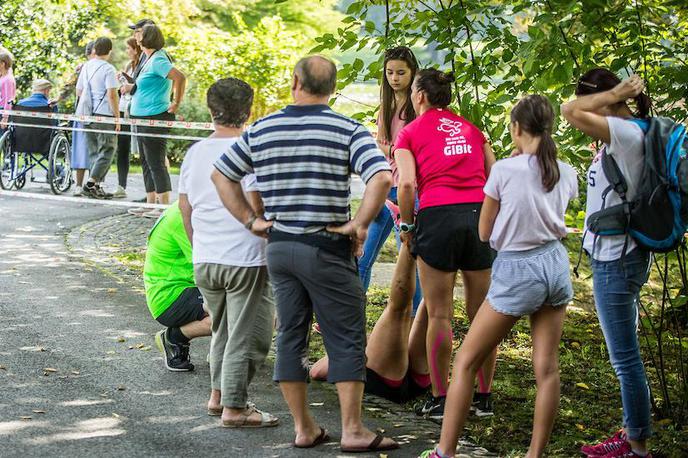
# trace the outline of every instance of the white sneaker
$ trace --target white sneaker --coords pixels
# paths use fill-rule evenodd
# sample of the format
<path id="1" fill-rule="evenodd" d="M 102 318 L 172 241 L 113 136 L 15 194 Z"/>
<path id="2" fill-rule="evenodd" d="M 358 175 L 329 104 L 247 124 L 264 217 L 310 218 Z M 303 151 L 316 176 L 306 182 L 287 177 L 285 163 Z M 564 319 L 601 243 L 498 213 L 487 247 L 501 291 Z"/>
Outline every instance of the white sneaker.
<path id="1" fill-rule="evenodd" d="M 148 218 L 156 219 L 160 217 L 162 215 L 163 211 L 164 210 L 158 209 L 156 208 L 142 214 L 141 216 Z"/>
<path id="2" fill-rule="evenodd" d="M 113 193 L 113 198 L 126 198 L 127 196 L 126 190 L 122 186 L 118 185 L 116 189 Z"/>
<path id="3" fill-rule="evenodd" d="M 143 207 L 137 207 L 133 208 L 129 208 L 126 213 L 136 216 L 141 216 L 145 213 L 151 211 L 151 208 Z"/>
<path id="4" fill-rule="evenodd" d="M 74 190 L 72 195 L 76 197 L 83 196 L 83 190 L 82 186 L 76 186 Z"/>

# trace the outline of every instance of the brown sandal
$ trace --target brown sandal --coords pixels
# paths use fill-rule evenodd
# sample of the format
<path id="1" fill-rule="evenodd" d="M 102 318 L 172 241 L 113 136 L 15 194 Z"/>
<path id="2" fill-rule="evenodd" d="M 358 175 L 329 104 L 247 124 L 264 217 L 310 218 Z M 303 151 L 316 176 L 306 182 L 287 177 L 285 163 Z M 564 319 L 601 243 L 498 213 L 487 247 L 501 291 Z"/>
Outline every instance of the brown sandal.
<path id="1" fill-rule="evenodd" d="M 341 447 L 341 451 L 345 453 L 359 453 L 374 452 L 381 451 L 394 450 L 399 448 L 399 444 L 393 441 L 391 444 L 383 446 L 381 444 L 384 439 L 383 436 L 378 434 L 371 442 L 367 447 Z"/>

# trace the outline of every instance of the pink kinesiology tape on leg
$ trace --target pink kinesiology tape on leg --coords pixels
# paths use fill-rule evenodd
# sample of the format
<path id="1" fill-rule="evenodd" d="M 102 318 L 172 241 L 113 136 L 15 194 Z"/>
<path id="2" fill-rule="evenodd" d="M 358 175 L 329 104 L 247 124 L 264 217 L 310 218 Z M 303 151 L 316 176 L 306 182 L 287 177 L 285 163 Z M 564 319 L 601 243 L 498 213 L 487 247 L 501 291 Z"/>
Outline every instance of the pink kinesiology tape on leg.
<path id="1" fill-rule="evenodd" d="M 446 396 L 448 383 L 447 376 L 440 373 L 437 361 L 437 354 L 442 343 L 447 339 L 449 342 L 451 349 L 452 335 L 451 330 L 447 330 L 446 332 L 439 334 L 436 338 L 431 351 L 431 356 L 430 367 L 438 383 L 438 387 L 437 387 L 439 396 Z"/>

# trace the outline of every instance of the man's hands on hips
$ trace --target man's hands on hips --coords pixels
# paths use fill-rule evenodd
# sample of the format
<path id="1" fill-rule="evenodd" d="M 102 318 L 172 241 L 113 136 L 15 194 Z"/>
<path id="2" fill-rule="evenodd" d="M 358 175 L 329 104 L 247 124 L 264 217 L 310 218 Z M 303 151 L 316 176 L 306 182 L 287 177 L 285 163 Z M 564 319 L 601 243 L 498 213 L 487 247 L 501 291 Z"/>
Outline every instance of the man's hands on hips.
<path id="1" fill-rule="evenodd" d="M 354 219 L 340 226 L 328 226 L 327 231 L 334 233 L 345 235 L 350 237 L 352 242 L 352 248 L 353 254 L 357 257 L 361 257 L 363 254 L 363 247 L 367 237 L 368 227 L 363 226 Z"/>

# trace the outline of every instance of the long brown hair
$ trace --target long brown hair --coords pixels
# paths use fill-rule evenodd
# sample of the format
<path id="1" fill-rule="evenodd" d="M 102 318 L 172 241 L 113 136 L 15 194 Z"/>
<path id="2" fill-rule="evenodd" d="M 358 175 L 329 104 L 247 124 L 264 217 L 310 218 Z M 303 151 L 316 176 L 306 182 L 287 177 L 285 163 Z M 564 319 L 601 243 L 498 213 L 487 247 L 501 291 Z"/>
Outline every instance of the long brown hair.
<path id="1" fill-rule="evenodd" d="M 611 71 L 604 68 L 595 68 L 588 71 L 580 77 L 575 92 L 577 96 L 588 95 L 607 91 L 612 89 L 621 82 L 621 79 Z M 644 93 L 640 93 L 634 99 L 637 109 L 633 116 L 642 119 L 646 119 L 650 114 L 652 107 L 651 99 Z M 624 104 L 627 102 L 623 101 L 618 104 Z"/>
<path id="2" fill-rule="evenodd" d="M 137 40 L 134 37 L 130 37 L 126 42 L 127 45 L 132 48 L 135 52 L 135 58 L 129 62 L 129 69 L 133 71 L 137 67 L 139 62 L 141 58 L 142 50 L 138 44 Z"/>
<path id="3" fill-rule="evenodd" d="M 396 100 L 393 89 L 387 80 L 386 72 L 388 61 L 397 60 L 405 62 L 411 71 L 410 85 L 407 89 L 407 96 L 404 104 L 399 111 L 401 119 L 408 123 L 414 120 L 416 116 L 411 100 L 411 86 L 415 77 L 418 67 L 418 63 L 414 54 L 408 47 L 402 46 L 389 49 L 385 52 L 381 90 L 381 115 L 382 125 L 378 127 L 378 136 L 382 139 L 388 141 L 393 141 L 390 136 L 392 121 L 397 112 Z"/>
<path id="4" fill-rule="evenodd" d="M 554 110 L 549 100 L 541 95 L 529 95 L 518 102 L 511 112 L 510 118 L 512 123 L 518 122 L 520 128 L 534 136 L 541 137 L 535 153 L 539 167 L 543 186 L 547 192 L 551 192 L 560 179 L 560 172 L 557 160 L 557 147 L 552 137 L 552 131 L 554 119 Z"/>

